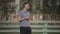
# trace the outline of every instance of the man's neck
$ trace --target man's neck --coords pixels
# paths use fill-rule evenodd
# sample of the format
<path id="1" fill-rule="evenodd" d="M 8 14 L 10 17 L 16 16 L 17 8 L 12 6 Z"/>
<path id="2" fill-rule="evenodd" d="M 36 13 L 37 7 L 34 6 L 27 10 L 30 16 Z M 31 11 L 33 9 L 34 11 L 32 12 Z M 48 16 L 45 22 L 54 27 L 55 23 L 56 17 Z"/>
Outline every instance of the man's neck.
<path id="1" fill-rule="evenodd" d="M 23 10 L 27 11 L 27 9 L 25 7 Z"/>

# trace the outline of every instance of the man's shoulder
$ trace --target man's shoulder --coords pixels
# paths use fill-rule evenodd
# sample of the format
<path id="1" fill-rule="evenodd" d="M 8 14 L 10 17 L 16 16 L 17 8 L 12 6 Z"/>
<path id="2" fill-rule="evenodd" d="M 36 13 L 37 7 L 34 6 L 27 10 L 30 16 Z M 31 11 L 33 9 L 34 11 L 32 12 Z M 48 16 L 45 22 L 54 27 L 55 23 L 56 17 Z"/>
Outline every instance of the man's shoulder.
<path id="1" fill-rule="evenodd" d="M 22 10 L 18 12 L 22 13 L 24 11 Z"/>

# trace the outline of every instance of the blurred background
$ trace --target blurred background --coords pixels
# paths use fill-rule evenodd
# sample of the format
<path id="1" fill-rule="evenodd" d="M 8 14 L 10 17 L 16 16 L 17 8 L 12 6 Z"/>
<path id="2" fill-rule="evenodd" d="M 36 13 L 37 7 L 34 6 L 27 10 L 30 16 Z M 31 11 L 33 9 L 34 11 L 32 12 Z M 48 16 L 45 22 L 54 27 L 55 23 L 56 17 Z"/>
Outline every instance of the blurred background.
<path id="1" fill-rule="evenodd" d="M 15 19 L 16 17 L 18 12 L 23 8 L 23 4 L 26 2 L 30 2 L 31 4 L 30 12 L 31 14 L 31 20 L 60 20 L 59 16 L 60 18 L 60 0 L 0 0 L 0 21 L 3 21 L 1 20 L 5 21 L 12 20 L 17 20 Z"/>
<path id="2" fill-rule="evenodd" d="M 0 34 L 19 34 L 19 22 L 17 20 L 17 15 L 19 11 L 23 9 L 23 4 L 26 2 L 30 2 L 31 6 L 30 11 L 29 11 L 31 15 L 30 17 L 31 27 L 33 31 L 32 30 L 32 34 L 60 34 L 60 0 L 0 0 Z"/>

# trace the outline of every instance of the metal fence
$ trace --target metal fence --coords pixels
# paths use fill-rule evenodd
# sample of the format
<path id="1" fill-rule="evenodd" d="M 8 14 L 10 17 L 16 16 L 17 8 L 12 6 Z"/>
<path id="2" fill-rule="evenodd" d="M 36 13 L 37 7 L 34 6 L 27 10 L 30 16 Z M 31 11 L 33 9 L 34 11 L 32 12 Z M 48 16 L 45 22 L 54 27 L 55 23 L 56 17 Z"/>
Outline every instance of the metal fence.
<path id="1" fill-rule="evenodd" d="M 54 33 L 52 32 L 56 33 L 59 33 L 60 31 L 60 25 L 57 24 L 60 24 L 60 21 L 30 21 L 31 25 L 30 27 L 32 28 L 32 32 L 42 32 L 43 34 Z M 0 21 L 0 32 L 20 32 L 19 29 L 20 26 L 18 21 Z"/>

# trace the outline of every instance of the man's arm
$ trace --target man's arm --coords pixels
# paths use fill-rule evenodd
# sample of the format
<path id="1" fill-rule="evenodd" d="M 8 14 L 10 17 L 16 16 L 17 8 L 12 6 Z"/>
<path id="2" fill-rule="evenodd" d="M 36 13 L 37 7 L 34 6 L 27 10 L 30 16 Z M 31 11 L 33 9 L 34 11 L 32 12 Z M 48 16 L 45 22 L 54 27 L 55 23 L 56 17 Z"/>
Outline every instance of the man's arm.
<path id="1" fill-rule="evenodd" d="M 23 18 L 20 16 L 18 17 L 18 21 L 29 20 L 30 18 L 29 17 Z"/>
<path id="2" fill-rule="evenodd" d="M 22 18 L 20 15 L 18 18 L 19 21 L 25 20 L 25 18 Z"/>
<path id="3" fill-rule="evenodd" d="M 20 21 L 24 20 L 24 18 L 22 18 L 22 12 L 21 11 L 18 13 L 17 20 Z"/>

